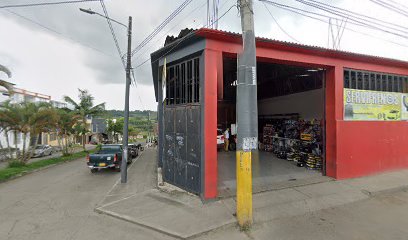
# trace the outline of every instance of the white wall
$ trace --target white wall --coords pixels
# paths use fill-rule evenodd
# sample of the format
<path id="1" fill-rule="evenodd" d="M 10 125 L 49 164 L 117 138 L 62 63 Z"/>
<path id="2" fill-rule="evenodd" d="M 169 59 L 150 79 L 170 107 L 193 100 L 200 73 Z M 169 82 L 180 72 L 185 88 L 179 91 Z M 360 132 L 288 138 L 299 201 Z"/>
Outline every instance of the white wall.
<path id="1" fill-rule="evenodd" d="M 266 99 L 258 101 L 258 114 L 261 115 L 282 114 L 289 113 L 299 113 L 301 118 L 308 119 L 314 119 L 312 118 L 323 119 L 323 108 L 324 100 L 323 89 L 318 89 L 289 95 Z"/>

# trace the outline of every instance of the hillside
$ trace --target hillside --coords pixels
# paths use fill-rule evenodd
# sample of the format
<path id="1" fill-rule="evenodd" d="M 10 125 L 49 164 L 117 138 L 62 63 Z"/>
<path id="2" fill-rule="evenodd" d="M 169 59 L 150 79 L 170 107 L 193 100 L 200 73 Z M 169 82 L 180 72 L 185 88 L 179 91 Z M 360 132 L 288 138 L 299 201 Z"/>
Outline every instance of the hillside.
<path id="1" fill-rule="evenodd" d="M 134 111 L 130 111 L 129 113 L 129 117 L 131 118 L 135 117 L 136 118 L 148 119 L 150 113 L 150 120 L 156 120 L 157 118 L 157 112 L 155 111 L 142 111 L 136 110 Z M 119 118 L 124 117 L 124 111 L 122 110 L 107 110 L 107 115 L 110 117 L 115 118 Z"/>

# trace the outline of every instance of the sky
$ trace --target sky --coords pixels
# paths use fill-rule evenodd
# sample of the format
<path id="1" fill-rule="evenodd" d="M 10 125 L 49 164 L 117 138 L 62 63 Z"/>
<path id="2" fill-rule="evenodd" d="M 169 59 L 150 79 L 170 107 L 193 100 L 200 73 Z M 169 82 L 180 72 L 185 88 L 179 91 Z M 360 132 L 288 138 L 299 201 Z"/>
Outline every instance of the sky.
<path id="1" fill-rule="evenodd" d="M 6 65 L 14 74 L 8 81 L 15 83 L 17 87 L 52 96 L 53 100 L 61 100 L 66 95 L 76 99 L 78 94 L 78 88 L 88 90 L 95 98 L 95 104 L 105 102 L 108 109 L 124 109 L 125 73 L 106 20 L 101 17 L 80 12 L 79 8 L 91 9 L 96 12 L 103 13 L 100 2 L 77 3 L 73 4 L 17 8 L 1 8 L 6 5 L 39 2 L 56 2 L 60 0 L 0 0 L 0 65 Z M 262 2 L 254 0 L 254 10 L 255 32 L 257 36 L 310 45 L 333 48 L 328 18 L 323 23 L 267 4 L 270 14 Z M 149 59 L 150 53 L 161 48 L 167 35 L 177 35 L 180 30 L 186 28 L 199 28 L 206 25 L 206 0 L 194 0 L 176 17 L 145 47 L 132 58 L 135 75 L 137 83 L 131 87 L 130 110 L 157 110 L 152 82 L 151 66 L 149 61 L 139 67 L 139 65 Z M 157 26 L 185 0 L 105 0 L 105 4 L 110 17 L 122 23 L 127 23 L 129 15 L 133 17 L 133 48 L 143 41 Z M 346 28 L 341 39 L 339 49 L 347 51 L 398 59 L 408 61 L 408 42 L 407 38 L 397 36 L 345 23 Z M 407 16 L 400 15 L 375 4 L 370 0 L 336 0 L 330 1 L 318 0 L 343 8 L 407 27 Z M 236 8 L 232 7 L 237 0 L 220 0 L 219 17 L 230 9 L 219 22 L 218 29 L 241 33 L 240 17 Z M 122 52 L 126 50 L 126 28 L 112 23 Z M 293 0 L 280 0 L 276 2 L 323 14 L 327 14 Z M 335 25 L 336 21 L 332 17 L 333 34 L 337 32 Z M 408 5 L 404 0 L 392 1 Z M 7 79 L 2 74 L 0 79 Z"/>

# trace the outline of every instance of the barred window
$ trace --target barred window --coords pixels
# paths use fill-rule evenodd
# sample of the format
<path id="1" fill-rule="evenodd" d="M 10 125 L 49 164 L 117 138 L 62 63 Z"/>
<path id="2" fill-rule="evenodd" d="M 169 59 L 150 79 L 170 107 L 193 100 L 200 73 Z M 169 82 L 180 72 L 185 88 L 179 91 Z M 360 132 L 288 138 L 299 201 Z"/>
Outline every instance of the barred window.
<path id="1" fill-rule="evenodd" d="M 376 91 L 393 92 L 408 93 L 408 76 L 405 76 L 392 74 L 377 72 L 365 71 L 349 69 L 344 69 L 344 88 Z"/>
<path id="2" fill-rule="evenodd" d="M 199 101 L 200 84 L 199 63 L 199 58 L 195 58 L 167 67 L 166 80 L 166 100 L 165 98 L 166 105 L 173 105 L 193 103 L 198 103 Z"/>

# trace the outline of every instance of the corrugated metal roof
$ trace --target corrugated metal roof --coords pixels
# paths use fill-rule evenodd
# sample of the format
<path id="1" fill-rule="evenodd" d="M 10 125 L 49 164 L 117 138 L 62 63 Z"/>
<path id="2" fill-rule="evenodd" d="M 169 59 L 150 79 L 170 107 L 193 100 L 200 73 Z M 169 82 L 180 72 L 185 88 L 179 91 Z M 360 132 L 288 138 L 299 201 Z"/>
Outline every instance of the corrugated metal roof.
<path id="1" fill-rule="evenodd" d="M 318 46 L 310 45 L 279 40 L 263 37 L 256 37 L 257 42 L 262 42 L 275 44 L 279 45 L 283 45 L 288 47 L 292 47 L 306 49 L 322 52 L 328 52 L 342 55 L 346 55 L 350 56 L 368 58 L 373 59 L 377 59 L 381 61 L 388 61 L 397 62 L 403 65 L 408 66 L 408 61 L 403 60 L 384 57 L 373 55 L 358 53 L 348 51 L 340 50 L 335 50 Z M 196 32 L 199 35 L 203 34 L 214 35 L 221 34 L 229 36 L 235 38 L 239 38 L 241 41 L 241 34 L 239 33 L 228 31 L 203 28 L 196 30 Z"/>

